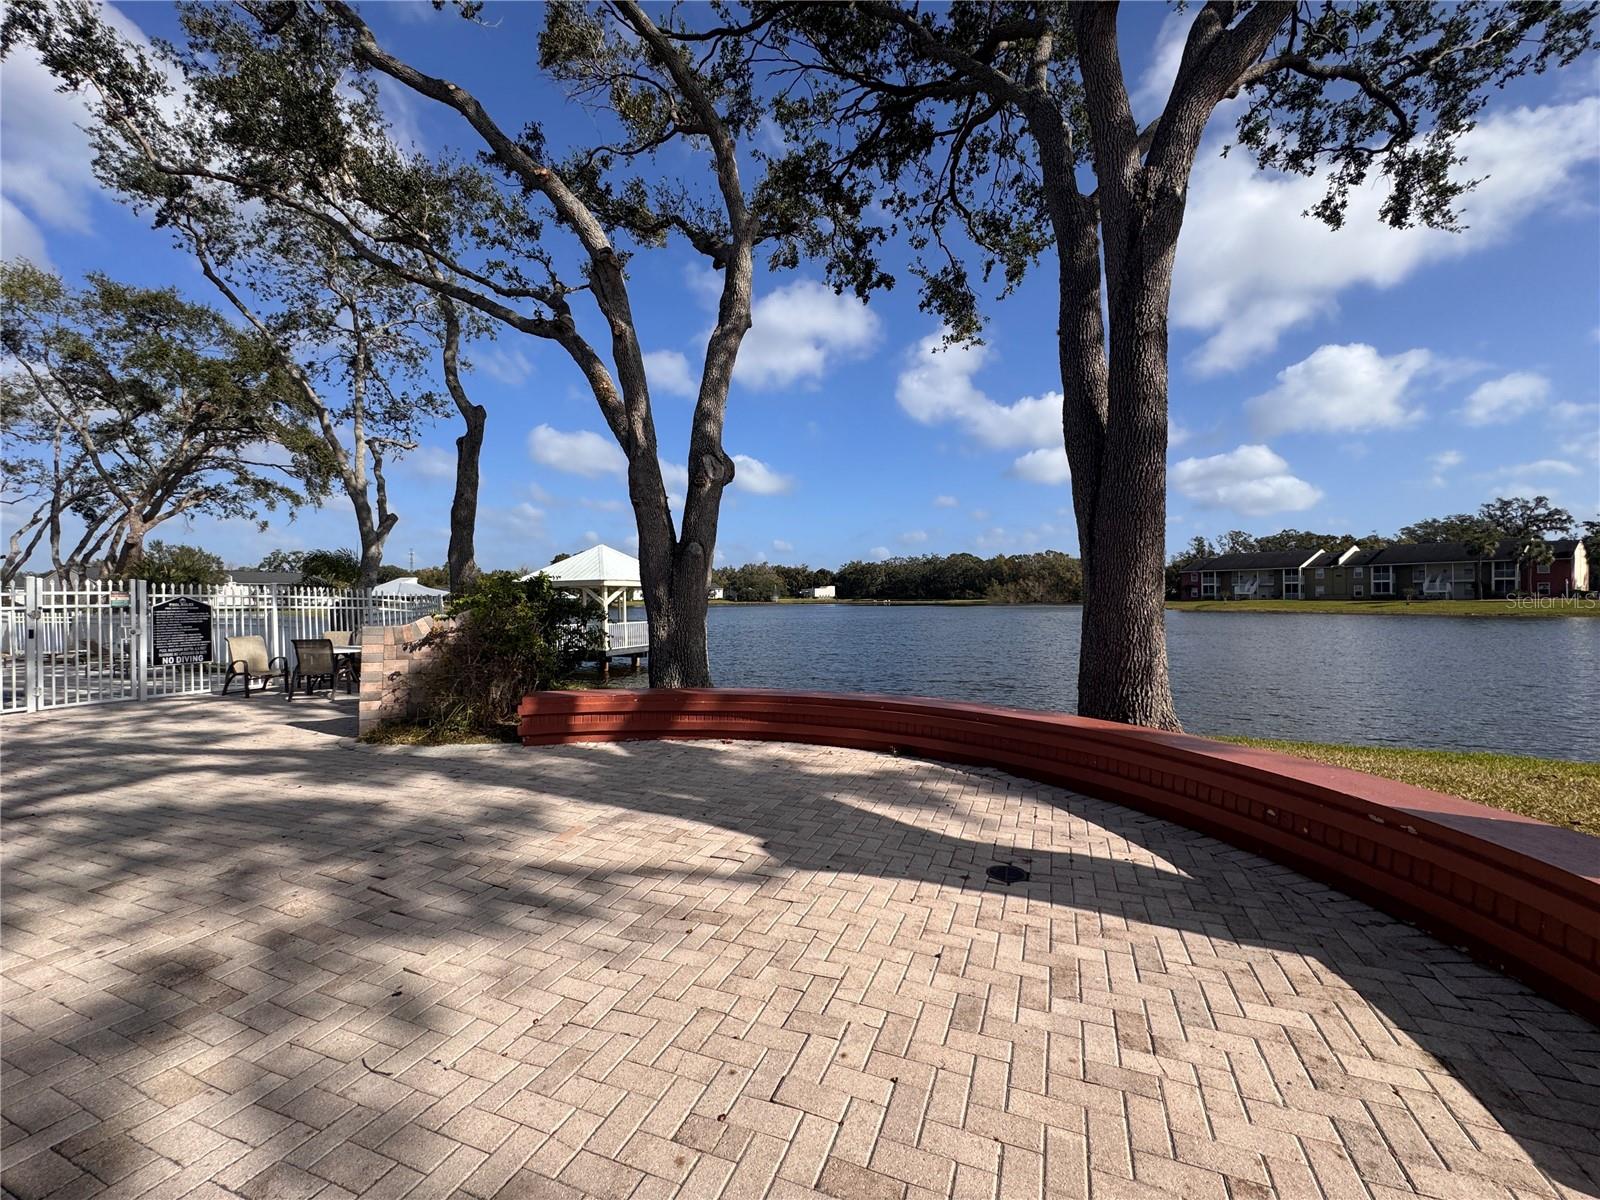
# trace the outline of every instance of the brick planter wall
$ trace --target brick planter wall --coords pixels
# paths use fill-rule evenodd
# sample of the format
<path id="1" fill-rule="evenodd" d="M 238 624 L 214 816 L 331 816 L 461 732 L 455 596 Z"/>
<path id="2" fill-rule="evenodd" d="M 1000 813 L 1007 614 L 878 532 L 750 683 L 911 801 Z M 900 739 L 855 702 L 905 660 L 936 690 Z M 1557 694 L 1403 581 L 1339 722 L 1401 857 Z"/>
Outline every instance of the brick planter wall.
<path id="1" fill-rule="evenodd" d="M 434 647 L 421 647 L 416 644 L 444 618 L 430 615 L 405 625 L 363 628 L 361 635 L 361 671 L 359 697 L 358 732 L 364 734 L 381 723 L 404 720 L 413 714 L 411 674 L 422 669 L 436 651 Z"/>
<path id="2" fill-rule="evenodd" d="M 1470 951 L 1590 1018 L 1600 1018 L 1600 839 L 1398 782 L 1268 751 L 1082 718 L 924 699 L 732 689 L 688 689 L 668 691 L 538 692 L 520 705 L 520 732 L 525 745 L 641 739 L 743 738 L 903 751 L 935 759 L 997 767 L 1020 776 L 1100 796 L 1176 821 L 1295 867 Z"/>

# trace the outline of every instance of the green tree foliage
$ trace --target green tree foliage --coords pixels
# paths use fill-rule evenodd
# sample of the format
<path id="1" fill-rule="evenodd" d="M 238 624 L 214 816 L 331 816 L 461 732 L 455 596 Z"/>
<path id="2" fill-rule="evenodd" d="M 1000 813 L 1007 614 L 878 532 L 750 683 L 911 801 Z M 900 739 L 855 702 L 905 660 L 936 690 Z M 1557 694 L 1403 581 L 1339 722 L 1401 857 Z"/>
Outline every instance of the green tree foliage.
<path id="1" fill-rule="evenodd" d="M 258 569 L 270 571 L 302 572 L 307 551 L 275 549 L 264 555 L 258 565 Z"/>
<path id="2" fill-rule="evenodd" d="M 779 570 L 764 561 L 727 569 L 723 574 L 724 584 L 731 594 L 729 598 L 747 602 L 760 601 L 769 601 L 788 594 L 783 577 Z"/>
<path id="3" fill-rule="evenodd" d="M 83 290 L 70 289 L 55 275 L 22 262 L 0 264 L 0 333 L 6 365 L 0 373 L 0 412 L 9 491 L 37 496 L 37 510 L 12 525 L 15 536 L 30 531 L 31 542 L 12 547 L 32 550 L 46 534 L 53 567 L 62 571 L 102 560 L 120 574 L 139 575 L 147 535 L 174 517 L 245 518 L 263 522 L 263 514 L 316 500 L 328 490 L 328 462 L 306 426 L 307 412 L 271 349 L 260 337 L 237 330 L 211 308 L 182 300 L 174 289 L 146 289 L 91 274 Z"/>
<path id="4" fill-rule="evenodd" d="M 1511 544 L 1520 569 L 1524 563 L 1542 564 L 1552 561 L 1553 551 L 1549 539 L 1571 535 L 1577 524 L 1569 511 L 1556 506 L 1546 496 L 1540 495 L 1530 499 L 1522 497 L 1498 498 L 1481 506 L 1479 516 L 1482 523 L 1498 531 Z"/>
<path id="5" fill-rule="evenodd" d="M 597 605 L 555 589 L 546 577 L 537 575 L 523 581 L 507 570 L 480 574 L 461 595 L 451 598 L 446 611 L 453 620 L 424 639 L 438 649 L 423 678 L 424 723 L 436 732 L 504 732 L 524 694 L 563 686 L 584 661 L 597 657 L 601 648 L 600 620 L 604 617 Z"/>
<path id="6" fill-rule="evenodd" d="M 102 20 L 97 8 L 80 0 L 25 0 L 5 12 L 4 45 L 29 40 L 64 87 L 82 91 L 90 109 L 94 172 L 103 185 L 171 234 L 218 293 L 269 350 L 305 415 L 304 429 L 318 441 L 323 470 L 347 494 L 354 512 L 366 583 L 375 581 L 384 543 L 400 517 L 388 507 L 384 460 L 413 448 L 419 425 L 441 413 L 444 401 L 421 377 L 444 328 L 437 303 L 388 266 L 350 254 L 343 240 L 299 205 L 261 204 L 259 188 L 297 163 L 331 153 L 323 165 L 331 169 L 364 153 L 389 163 L 400 157 L 387 140 L 371 82 L 350 82 L 303 55 L 274 74 L 241 54 L 240 24 L 221 9 L 200 4 L 179 7 L 187 38 L 181 49 L 163 44 L 152 53 L 126 40 Z M 230 172 L 250 169 L 230 153 L 230 139 L 268 136 L 281 159 L 253 190 Z"/>
<path id="7" fill-rule="evenodd" d="M 306 551 L 301 558 L 300 567 L 304 584 L 315 586 L 341 588 L 354 588 L 361 582 L 362 567 L 361 556 L 351 549 L 340 548 Z"/>
<path id="8" fill-rule="evenodd" d="M 1422 519 L 1400 528 L 1396 535 L 1396 541 L 1402 544 L 1466 541 L 1481 528 L 1481 514 L 1458 513 L 1445 516 Z"/>
<path id="9" fill-rule="evenodd" d="M 1031 554 L 1001 555 L 985 560 L 970 554 L 908 556 L 872 562 L 854 561 L 842 565 L 833 575 L 839 598 L 859 600 L 985 600 L 1001 603 L 1078 603 L 1082 596 L 1082 571 L 1078 560 L 1057 550 Z"/>
<path id="10" fill-rule="evenodd" d="M 171 544 L 158 539 L 152 541 L 146 548 L 140 568 L 140 577 L 154 583 L 175 584 L 220 584 L 226 582 L 227 575 L 222 558 L 198 547 L 181 544 Z"/>
<path id="11" fill-rule="evenodd" d="M 446 589 L 450 587 L 449 569 L 445 566 L 430 566 L 417 569 L 415 573 L 417 579 L 420 584 L 427 587 Z M 522 574 L 527 572 L 518 572 Z"/>

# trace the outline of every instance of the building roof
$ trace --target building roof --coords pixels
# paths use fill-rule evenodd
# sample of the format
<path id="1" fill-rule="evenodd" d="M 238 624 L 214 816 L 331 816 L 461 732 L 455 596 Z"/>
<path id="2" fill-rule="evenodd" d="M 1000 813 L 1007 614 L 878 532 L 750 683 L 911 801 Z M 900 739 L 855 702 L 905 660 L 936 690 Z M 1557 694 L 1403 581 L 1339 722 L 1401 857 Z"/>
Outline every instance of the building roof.
<path id="1" fill-rule="evenodd" d="M 577 554 L 530 573 L 522 578 L 530 578 L 534 575 L 542 574 L 550 578 L 552 582 L 572 586 L 641 586 L 639 561 L 635 558 L 605 544 L 597 544 Z"/>
<path id="2" fill-rule="evenodd" d="M 268 570 L 245 568 L 229 569 L 227 574 L 232 583 L 247 585 L 284 584 L 297 585 L 303 582 L 302 572 L 289 570 Z"/>
<path id="3" fill-rule="evenodd" d="M 1461 542 L 1448 542 L 1393 545 L 1353 558 L 1352 563 L 1370 563 L 1374 565 L 1402 565 L 1483 561 L 1508 561 L 1517 558 L 1517 542 L 1510 540 L 1500 542 L 1491 555 L 1476 555 L 1469 553 L 1466 544 Z M 1555 557 L 1570 557 L 1579 543 L 1574 539 L 1555 539 L 1547 543 Z"/>
<path id="4" fill-rule="evenodd" d="M 1230 553 L 1203 559 L 1184 568 L 1189 571 L 1226 571 L 1272 569 L 1292 569 L 1312 564 L 1325 556 L 1327 552 L 1311 548 L 1294 548 L 1286 551 L 1265 551 Z"/>
<path id="5" fill-rule="evenodd" d="M 398 578 L 375 586 L 372 590 L 373 595 L 416 596 L 445 596 L 450 593 L 445 589 L 433 588 L 421 584 L 416 576 Z"/>

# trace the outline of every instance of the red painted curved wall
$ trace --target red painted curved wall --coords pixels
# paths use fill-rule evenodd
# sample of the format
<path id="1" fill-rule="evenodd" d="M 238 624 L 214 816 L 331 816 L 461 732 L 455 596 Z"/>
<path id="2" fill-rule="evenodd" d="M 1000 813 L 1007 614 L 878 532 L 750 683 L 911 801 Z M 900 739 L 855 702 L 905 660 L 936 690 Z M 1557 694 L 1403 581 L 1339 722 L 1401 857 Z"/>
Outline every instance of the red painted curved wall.
<path id="1" fill-rule="evenodd" d="M 724 738 L 789 741 L 907 752 L 939 760 L 1000 767 L 1016 775 L 1109 798 L 1198 829 L 1295 867 L 1458 944 L 1597 1021 L 1600 1014 L 1600 839 L 1398 782 L 1271 752 L 1089 719 L 926 699 L 737 689 L 548 692 L 527 696 L 520 707 L 520 734 L 525 745 L 618 740 Z"/>

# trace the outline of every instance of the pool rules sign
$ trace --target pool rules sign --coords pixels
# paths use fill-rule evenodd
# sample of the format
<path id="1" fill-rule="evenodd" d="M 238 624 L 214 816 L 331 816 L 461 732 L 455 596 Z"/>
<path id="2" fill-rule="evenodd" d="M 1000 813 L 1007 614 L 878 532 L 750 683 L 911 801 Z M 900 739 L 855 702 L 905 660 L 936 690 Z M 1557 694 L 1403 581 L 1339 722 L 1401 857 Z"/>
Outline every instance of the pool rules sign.
<path id="1" fill-rule="evenodd" d="M 200 664 L 211 660 L 213 639 L 212 609 L 210 605 L 190 597 L 179 597 L 151 606 L 153 662 L 158 665 Z"/>

